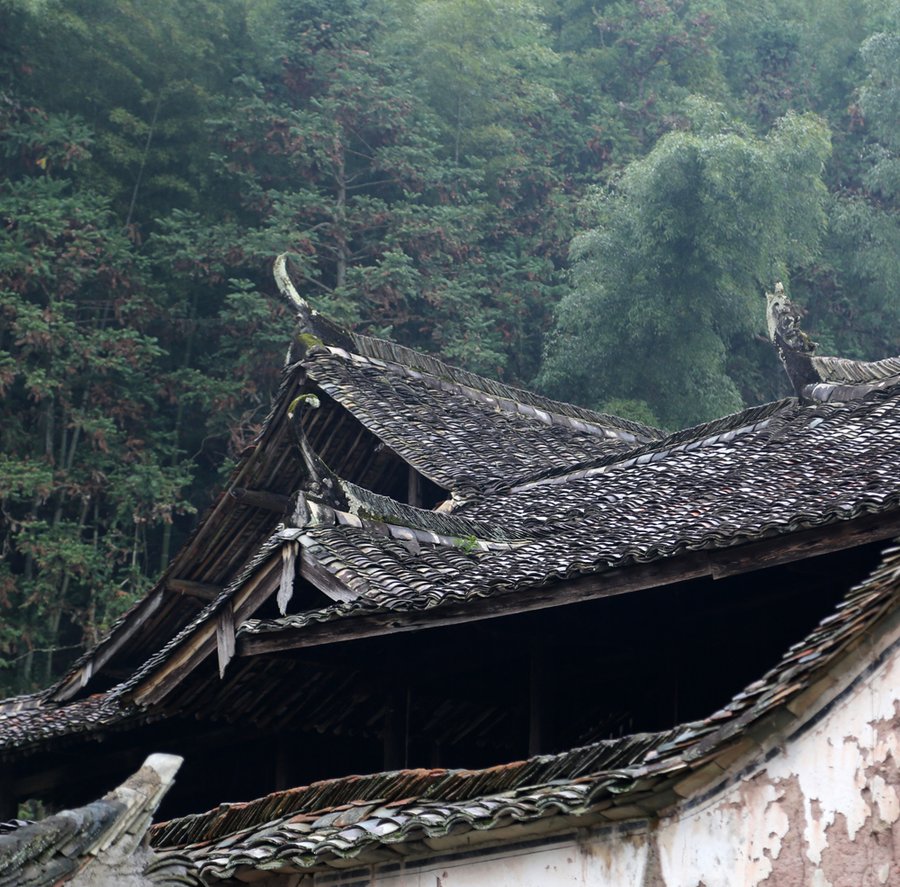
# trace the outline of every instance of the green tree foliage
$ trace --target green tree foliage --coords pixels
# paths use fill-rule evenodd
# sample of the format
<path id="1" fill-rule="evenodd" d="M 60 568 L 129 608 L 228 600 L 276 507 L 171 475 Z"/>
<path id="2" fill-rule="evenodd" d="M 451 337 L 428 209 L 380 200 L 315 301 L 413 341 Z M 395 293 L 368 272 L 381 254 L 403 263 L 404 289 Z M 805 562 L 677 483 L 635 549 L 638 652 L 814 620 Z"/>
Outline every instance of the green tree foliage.
<path id="1" fill-rule="evenodd" d="M 155 340 L 139 331 L 156 309 L 143 276 L 144 272 L 120 226 L 113 224 L 106 200 L 45 174 L 2 184 L 0 222 L 4 233 L 0 262 L 0 545 L 5 557 L 0 570 L 0 604 L 6 612 L 0 637 L 0 656 L 17 667 L 21 687 L 54 675 L 54 650 L 89 641 L 142 590 L 154 565 L 148 559 L 148 532 L 171 519 L 173 511 L 186 508 L 181 491 L 188 477 L 165 464 L 171 437 L 155 425 L 152 408 L 160 393 L 154 379 L 163 355 Z M 47 150 L 46 140 L 35 132 L 33 140 Z"/>
<path id="2" fill-rule="evenodd" d="M 807 325 L 828 350 L 870 359 L 900 350 L 897 188 L 897 0 L 890 0 L 302 0 L 0 0 L 0 575 L 2 684 L 33 687 L 65 665 L 62 649 L 90 639 L 163 567 L 230 462 L 258 431 L 279 376 L 289 315 L 271 296 L 270 259 L 287 248 L 305 296 L 341 321 L 514 382 L 527 383 L 537 375 L 546 331 L 558 321 L 540 380 L 557 395 L 675 426 L 782 393 L 780 369 L 759 337 L 763 288 L 790 271 L 792 294 L 808 307 Z M 826 120 L 835 150 L 826 159 L 826 133 L 811 112 Z M 824 204 L 828 222 L 817 253 Z"/>
<path id="3" fill-rule="evenodd" d="M 541 211 L 555 185 L 545 177 L 550 161 L 538 174 L 528 168 L 526 148 L 486 117 L 488 101 L 466 118 L 465 155 L 458 160 L 444 121 L 413 89 L 409 74 L 396 60 L 398 19 L 376 18 L 368 4 L 352 0 L 339 4 L 280 0 L 267 10 L 283 27 L 255 32 L 268 48 L 259 57 L 279 59 L 241 77 L 237 99 L 223 106 L 214 123 L 219 142 L 220 186 L 235 196 L 228 214 L 212 223 L 197 214 L 170 215 L 151 245 L 162 257 L 176 255 L 180 272 L 263 281 L 272 257 L 287 248 L 293 251 L 295 272 L 313 303 L 339 319 L 445 355 L 488 373 L 502 373 L 525 339 L 541 329 L 534 315 L 546 311 L 546 287 L 557 285 L 552 251 L 561 256 L 568 231 L 541 250 L 550 223 Z M 534 371 L 539 348 L 530 342 L 528 375 Z M 516 129 L 537 141 L 527 122 Z M 510 121 L 524 105 L 508 106 Z M 541 88 L 551 105 L 555 100 L 551 90 Z M 476 143 L 486 151 L 473 161 Z"/>
<path id="4" fill-rule="evenodd" d="M 866 177 L 866 183 L 871 191 L 897 206 L 897 199 L 900 194 L 900 133 L 896 122 L 900 119 L 900 24 L 894 30 L 877 33 L 867 39 L 862 45 L 861 54 L 868 69 L 868 76 L 861 90 L 860 107 L 874 142 L 871 155 L 871 166 Z M 895 4 L 895 11 L 900 19 L 900 4 Z"/>
<path id="5" fill-rule="evenodd" d="M 900 35 L 895 29 L 880 31 L 864 40 L 859 55 L 864 76 L 858 94 L 858 102 L 851 106 L 857 132 L 853 139 L 858 154 L 851 173 L 845 176 L 842 189 L 832 194 L 829 201 L 829 227 L 822 258 L 803 287 L 812 325 L 823 344 L 837 352 L 868 360 L 893 355 L 900 349 L 900 306 L 895 295 L 900 287 L 900 143 L 896 123 L 900 110 Z M 894 23 L 900 9 L 894 2 Z"/>
<path id="6" fill-rule="evenodd" d="M 17 33 L 29 56 L 8 72 L 18 94 L 35 98 L 42 111 L 77 116 L 93 133 L 91 157 L 80 169 L 80 179 L 105 195 L 133 238 L 159 213 L 172 206 L 195 206 L 202 200 L 209 203 L 210 164 L 206 122 L 212 99 L 237 73 L 243 36 L 241 0 L 189 0 L 175 5 L 167 0 L 47 0 L 39 3 L 5 0 L 6 7 L 19 18 Z"/>
<path id="7" fill-rule="evenodd" d="M 645 402 L 661 423 L 673 428 L 721 415 L 742 405 L 741 382 L 727 372 L 731 343 L 740 336 L 750 337 L 762 314 L 761 290 L 777 271 L 780 275 L 813 259 L 823 221 L 821 168 L 828 152 L 828 134 L 819 119 L 795 116 L 782 119 L 763 140 L 724 122 L 716 106 L 694 104 L 692 130 L 665 135 L 647 157 L 631 164 L 615 187 L 597 193 L 587 204 L 594 226 L 575 240 L 573 247 L 575 289 L 560 302 L 557 328 L 544 369 L 544 384 L 553 391 L 601 408 L 613 397 Z"/>

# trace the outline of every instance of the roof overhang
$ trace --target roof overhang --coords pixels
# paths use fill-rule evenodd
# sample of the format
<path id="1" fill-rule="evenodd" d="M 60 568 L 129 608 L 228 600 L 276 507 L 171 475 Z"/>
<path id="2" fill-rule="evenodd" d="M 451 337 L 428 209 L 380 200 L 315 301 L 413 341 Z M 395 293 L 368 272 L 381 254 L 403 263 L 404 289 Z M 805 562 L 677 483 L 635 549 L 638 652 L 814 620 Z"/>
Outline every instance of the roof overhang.
<path id="1" fill-rule="evenodd" d="M 362 638 L 418 631 L 456 624 L 487 620 L 507 615 L 563 606 L 707 577 L 716 580 L 889 539 L 900 534 L 900 511 L 884 514 L 874 514 L 715 550 L 691 551 L 651 562 L 618 566 L 576 578 L 512 590 L 420 610 L 381 610 L 374 612 L 344 614 L 337 612 L 332 620 L 301 622 L 291 617 L 241 625 L 237 633 L 236 654 L 245 657 L 271 654 L 297 649 L 335 644 Z"/>

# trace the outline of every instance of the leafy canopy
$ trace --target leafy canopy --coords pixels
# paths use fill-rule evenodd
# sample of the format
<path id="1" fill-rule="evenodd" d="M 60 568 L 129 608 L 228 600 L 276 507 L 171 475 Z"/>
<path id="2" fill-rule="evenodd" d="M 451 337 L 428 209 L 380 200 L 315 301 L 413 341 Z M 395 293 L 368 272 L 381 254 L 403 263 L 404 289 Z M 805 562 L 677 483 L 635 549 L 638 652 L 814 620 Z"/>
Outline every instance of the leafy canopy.
<path id="1" fill-rule="evenodd" d="M 814 257 L 824 219 L 822 166 L 830 148 L 826 128 L 816 117 L 793 115 L 781 119 L 765 138 L 757 138 L 729 122 L 718 106 L 694 100 L 690 108 L 691 129 L 665 135 L 648 156 L 629 165 L 616 185 L 593 193 L 583 207 L 593 226 L 573 240 L 574 288 L 561 302 L 542 377 L 544 387 L 600 408 L 613 398 L 645 402 L 663 425 L 679 426 L 710 419 L 741 407 L 740 381 L 728 374 L 729 345 L 737 335 L 750 336 L 757 322 L 761 325 L 762 287 Z"/>

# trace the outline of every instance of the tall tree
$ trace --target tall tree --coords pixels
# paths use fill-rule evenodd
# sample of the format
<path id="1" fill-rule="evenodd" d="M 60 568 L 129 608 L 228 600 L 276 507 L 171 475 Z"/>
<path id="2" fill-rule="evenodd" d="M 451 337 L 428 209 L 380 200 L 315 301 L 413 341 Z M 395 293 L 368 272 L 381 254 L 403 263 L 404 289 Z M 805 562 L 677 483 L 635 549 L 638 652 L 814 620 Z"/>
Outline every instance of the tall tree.
<path id="1" fill-rule="evenodd" d="M 556 330 L 541 377 L 548 390 L 600 408 L 612 400 L 637 402 L 635 409 L 649 410 L 663 424 L 672 428 L 715 417 L 742 406 L 741 381 L 728 373 L 732 342 L 739 336 L 750 337 L 762 316 L 762 287 L 813 258 L 824 220 L 821 169 L 828 152 L 827 130 L 817 118 L 794 116 L 781 119 L 764 140 L 726 122 L 717 106 L 694 102 L 692 130 L 665 135 L 647 157 L 630 165 L 616 186 L 596 194 L 586 205 L 594 226 L 573 242 L 574 288 L 560 303 Z"/>

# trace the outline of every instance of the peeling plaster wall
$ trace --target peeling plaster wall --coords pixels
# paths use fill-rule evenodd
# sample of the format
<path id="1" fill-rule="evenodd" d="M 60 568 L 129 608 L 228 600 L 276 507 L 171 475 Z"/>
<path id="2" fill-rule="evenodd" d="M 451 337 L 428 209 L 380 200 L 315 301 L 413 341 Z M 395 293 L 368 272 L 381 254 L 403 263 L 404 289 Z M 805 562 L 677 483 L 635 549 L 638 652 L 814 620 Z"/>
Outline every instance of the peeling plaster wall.
<path id="1" fill-rule="evenodd" d="M 702 803 L 684 804 L 675 815 L 655 823 L 631 823 L 513 847 L 451 854 L 418 863 L 371 868 L 365 872 L 319 875 L 302 883 L 319 885 L 368 884 L 390 887 L 541 887 L 548 885 L 589 885 L 593 887 L 871 887 L 900 884 L 900 757 L 900 658 L 896 651 L 876 671 L 861 679 L 818 718 L 776 750 L 771 759 Z"/>
<path id="2" fill-rule="evenodd" d="M 841 699 L 813 726 L 788 744 L 761 769 L 725 791 L 706 806 L 664 822 L 657 837 L 663 886 L 669 887 L 725 887 L 736 884 L 787 887 L 866 887 L 900 883 L 900 809 L 898 759 L 900 732 L 900 658 L 896 655 Z"/>

